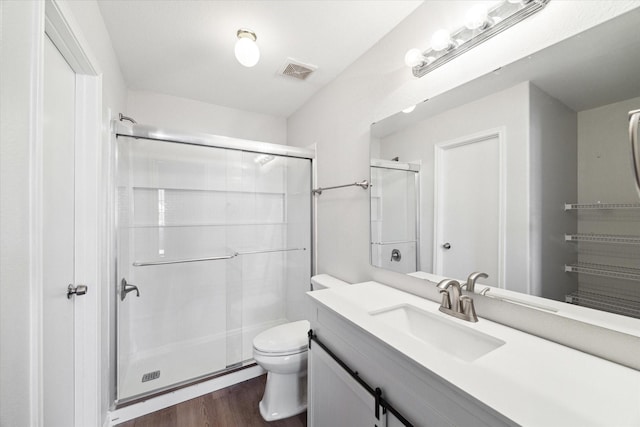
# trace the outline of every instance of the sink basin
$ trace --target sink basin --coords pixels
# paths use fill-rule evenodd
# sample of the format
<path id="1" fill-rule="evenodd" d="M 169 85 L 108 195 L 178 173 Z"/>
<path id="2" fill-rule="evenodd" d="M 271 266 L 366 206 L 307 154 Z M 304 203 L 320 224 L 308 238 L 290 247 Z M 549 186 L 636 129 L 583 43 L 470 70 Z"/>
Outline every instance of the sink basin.
<path id="1" fill-rule="evenodd" d="M 408 304 L 405 304 L 371 312 L 369 314 L 404 333 L 408 334 L 435 348 L 457 358 L 468 362 L 472 362 L 505 344 L 504 341 L 457 323 L 446 318 L 441 315 L 428 312 Z"/>

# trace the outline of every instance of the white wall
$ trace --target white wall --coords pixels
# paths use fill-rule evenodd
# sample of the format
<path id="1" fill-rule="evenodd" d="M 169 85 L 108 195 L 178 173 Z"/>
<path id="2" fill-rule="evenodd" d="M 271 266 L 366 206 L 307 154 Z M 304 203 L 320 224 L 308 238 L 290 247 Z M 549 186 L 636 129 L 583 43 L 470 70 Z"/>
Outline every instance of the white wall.
<path id="1" fill-rule="evenodd" d="M 32 326 L 30 320 L 30 311 L 36 300 L 31 289 L 34 284 L 32 277 L 31 244 L 33 233 L 30 215 L 32 201 L 30 196 L 31 186 L 30 157 L 35 135 L 31 133 L 33 113 L 37 100 L 31 96 L 31 80 L 37 77 L 39 71 L 31 56 L 39 53 L 41 41 L 35 36 L 42 27 L 43 11 L 36 2 L 23 2 L 1 1 L 0 6 L 0 65 L 0 295 L 0 426 L 28 426 L 37 420 L 31 420 L 31 401 L 35 378 L 31 374 L 32 364 L 39 362 L 31 352 Z"/>
<path id="2" fill-rule="evenodd" d="M 36 377 L 39 355 L 32 351 L 30 341 L 36 338 L 31 332 L 37 325 L 31 324 L 30 311 L 38 312 L 40 297 L 33 289 L 38 289 L 39 256 L 34 238 L 38 235 L 37 218 L 33 217 L 40 202 L 33 196 L 37 190 L 39 167 L 33 160 L 38 155 L 33 151 L 42 125 L 35 120 L 37 111 L 37 98 L 40 89 L 44 34 L 44 1 L 1 1 L 0 5 L 2 40 L 0 56 L 2 65 L 0 99 L 1 146 L 0 229 L 2 245 L 0 264 L 1 343 L 0 350 L 0 426 L 22 426 L 33 425 L 39 421 L 29 418 L 37 412 L 35 397 L 40 386 Z M 60 1 L 65 10 L 70 11 L 68 18 L 83 32 L 78 36 L 89 48 L 90 52 L 102 74 L 103 93 L 104 149 L 108 152 L 108 108 L 117 111 L 124 108 L 126 93 L 122 77 L 107 33 L 95 1 L 72 2 Z M 110 398 L 106 385 L 111 381 L 109 365 L 108 312 L 109 280 L 105 275 L 103 283 L 89 284 L 93 289 L 101 289 L 103 322 L 101 332 L 103 345 L 102 376 L 102 410 L 106 411 Z"/>
<path id="3" fill-rule="evenodd" d="M 179 97 L 151 92 L 129 91 L 128 96 L 127 109 L 124 113 L 142 124 L 156 126 L 167 129 L 206 133 L 231 137 L 281 144 L 286 144 L 287 140 L 286 118 L 250 112 L 211 104 Z"/>
<path id="4" fill-rule="evenodd" d="M 426 48 L 431 34 L 439 27 L 457 28 L 464 20 L 464 14 L 472 2 L 462 1 L 427 1 L 329 85 L 323 89 L 288 119 L 288 141 L 297 147 L 317 143 L 318 185 L 325 186 L 347 183 L 367 177 L 369 165 L 369 127 L 371 123 L 418 102 L 436 95 L 489 72 L 638 6 L 638 2 L 624 1 L 573 1 L 553 0 L 543 11 L 459 57 L 420 79 L 415 79 L 403 61 L 404 53 L 412 47 Z M 317 211 L 318 243 L 318 272 L 332 274 L 343 279 L 354 282 L 375 279 L 422 293 L 421 281 L 370 267 L 368 257 L 368 194 L 354 189 L 345 189 L 324 194 L 318 198 Z M 435 298 L 436 294 L 429 289 L 423 291 Z"/>
<path id="5" fill-rule="evenodd" d="M 532 84 L 530 88 L 530 109 L 529 113 L 530 131 L 530 198 L 531 214 L 530 228 L 531 238 L 530 243 L 531 283 L 527 293 L 564 302 L 564 297 L 577 289 L 576 276 L 564 273 L 564 265 L 575 261 L 575 249 L 571 244 L 564 241 L 564 234 L 573 232 L 576 228 L 576 216 L 563 210 L 563 205 L 577 199 L 578 178 L 577 173 L 577 113 Z"/>

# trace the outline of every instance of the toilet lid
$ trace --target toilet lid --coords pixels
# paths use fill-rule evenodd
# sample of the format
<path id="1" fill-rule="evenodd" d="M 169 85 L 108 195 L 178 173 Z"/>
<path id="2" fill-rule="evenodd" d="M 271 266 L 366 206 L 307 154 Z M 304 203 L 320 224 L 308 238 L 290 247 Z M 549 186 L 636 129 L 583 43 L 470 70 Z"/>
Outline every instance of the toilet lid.
<path id="1" fill-rule="evenodd" d="M 310 323 L 306 320 L 303 320 L 284 324 L 269 329 L 257 335 L 253 341 L 253 345 L 256 350 L 267 353 L 276 353 L 297 352 L 306 349 L 308 345 L 308 332 L 310 328 Z"/>

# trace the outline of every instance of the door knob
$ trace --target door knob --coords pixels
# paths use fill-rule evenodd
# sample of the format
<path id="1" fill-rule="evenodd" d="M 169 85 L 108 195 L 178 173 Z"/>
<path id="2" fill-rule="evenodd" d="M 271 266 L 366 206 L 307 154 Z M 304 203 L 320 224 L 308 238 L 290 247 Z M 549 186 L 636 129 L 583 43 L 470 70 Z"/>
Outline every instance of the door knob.
<path id="1" fill-rule="evenodd" d="M 447 250 L 451 248 L 451 244 L 447 242 L 448 243 L 443 244 L 442 247 Z"/>
<path id="2" fill-rule="evenodd" d="M 85 285 L 80 285 L 74 286 L 73 284 L 69 284 L 67 290 L 67 298 L 70 299 L 74 295 L 81 296 L 86 294 L 88 289 L 89 288 Z"/>

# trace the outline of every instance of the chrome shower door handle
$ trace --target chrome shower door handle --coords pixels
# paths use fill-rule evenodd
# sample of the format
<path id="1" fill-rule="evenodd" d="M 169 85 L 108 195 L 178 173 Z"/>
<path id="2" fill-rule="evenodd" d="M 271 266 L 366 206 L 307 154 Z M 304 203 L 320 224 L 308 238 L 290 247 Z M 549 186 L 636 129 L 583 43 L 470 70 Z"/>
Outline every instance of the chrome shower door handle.
<path id="1" fill-rule="evenodd" d="M 129 292 L 131 292 L 135 291 L 137 297 L 140 297 L 140 293 L 138 287 L 135 285 L 128 283 L 127 282 L 125 278 L 123 278 L 121 282 L 120 293 L 120 298 L 123 302 Z"/>
<path id="2" fill-rule="evenodd" d="M 451 248 L 451 244 L 447 242 L 446 244 L 445 242 L 442 246 L 442 248 L 443 248 L 447 250 L 449 250 Z"/>
<path id="3" fill-rule="evenodd" d="M 638 126 L 640 119 L 640 110 L 634 110 L 629 112 L 629 137 L 631 146 L 632 162 L 632 169 L 634 176 L 636 189 L 640 197 L 640 147 L 638 147 Z"/>

